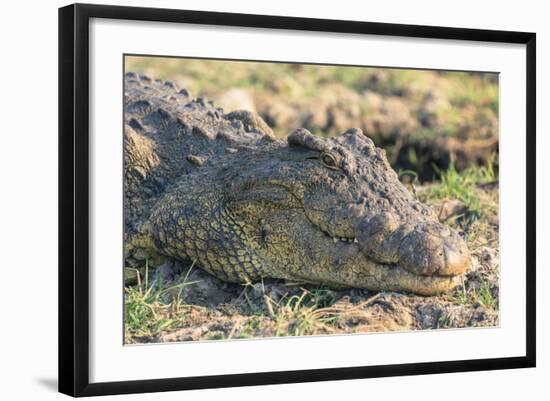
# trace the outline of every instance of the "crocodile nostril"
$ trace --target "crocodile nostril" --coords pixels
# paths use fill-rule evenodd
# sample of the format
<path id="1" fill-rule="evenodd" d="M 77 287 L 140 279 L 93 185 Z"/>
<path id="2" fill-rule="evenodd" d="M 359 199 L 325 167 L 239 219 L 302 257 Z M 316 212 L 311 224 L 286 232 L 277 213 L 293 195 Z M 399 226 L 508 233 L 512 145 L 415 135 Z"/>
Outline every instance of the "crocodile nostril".
<path id="1" fill-rule="evenodd" d="M 404 238 L 399 249 L 399 264 L 408 270 L 417 274 L 422 275 L 455 276 L 463 273 L 470 267 L 471 261 L 469 252 L 465 243 L 456 233 L 441 227 L 441 230 L 426 230 L 426 227 L 418 227 Z"/>
<path id="2" fill-rule="evenodd" d="M 459 237 L 457 241 L 447 241 L 444 246 L 445 258 L 445 263 L 442 269 L 440 270 L 439 275 L 452 276 L 461 274 L 467 271 L 471 265 L 471 256 L 464 242 Z"/>

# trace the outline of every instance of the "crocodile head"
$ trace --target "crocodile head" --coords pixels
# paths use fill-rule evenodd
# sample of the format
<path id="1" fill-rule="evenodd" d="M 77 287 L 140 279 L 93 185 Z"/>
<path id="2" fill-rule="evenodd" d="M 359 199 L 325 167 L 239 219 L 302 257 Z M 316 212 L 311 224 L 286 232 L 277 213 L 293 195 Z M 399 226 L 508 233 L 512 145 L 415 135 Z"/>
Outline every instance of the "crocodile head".
<path id="1" fill-rule="evenodd" d="M 267 152 L 242 157 L 239 170 L 228 168 L 219 177 L 225 181 L 222 209 L 239 228 L 242 247 L 260 261 L 265 276 L 327 284 L 338 287 L 357 287 L 375 290 L 406 291 L 426 295 L 441 293 L 455 287 L 459 276 L 470 267 L 470 255 L 466 245 L 457 232 L 441 224 L 431 209 L 414 198 L 400 181 L 386 159 L 384 150 L 376 148 L 371 140 L 358 129 L 350 129 L 338 137 L 326 139 L 313 135 L 304 129 L 297 129 L 288 136 L 287 143 Z"/>

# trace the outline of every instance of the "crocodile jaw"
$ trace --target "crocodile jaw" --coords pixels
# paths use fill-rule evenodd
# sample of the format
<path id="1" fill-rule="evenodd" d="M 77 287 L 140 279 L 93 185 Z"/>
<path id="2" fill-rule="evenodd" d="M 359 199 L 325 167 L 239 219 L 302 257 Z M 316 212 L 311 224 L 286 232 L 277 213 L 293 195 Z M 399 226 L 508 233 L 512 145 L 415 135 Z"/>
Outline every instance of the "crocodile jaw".
<path id="1" fill-rule="evenodd" d="M 375 291 L 395 291 L 415 293 L 419 295 L 428 296 L 436 295 L 450 291 L 460 282 L 462 274 L 444 275 L 436 274 L 426 275 L 418 274 L 397 264 L 379 262 L 365 255 L 361 249 L 361 245 L 357 239 L 343 239 L 330 237 L 325 234 L 325 246 L 328 263 L 323 270 L 327 273 L 320 281 L 331 284 L 336 287 L 348 287 L 363 288 Z"/>
<path id="2" fill-rule="evenodd" d="M 471 267 L 471 256 L 464 240 L 453 230 L 437 221 L 429 219 L 423 219 L 408 221 L 401 221 L 391 213 L 385 212 L 370 219 L 366 219 L 358 224 L 357 241 L 363 254 L 367 257 L 381 263 L 398 265 L 410 272 L 422 276 L 437 276 L 452 277 L 462 274 Z"/>

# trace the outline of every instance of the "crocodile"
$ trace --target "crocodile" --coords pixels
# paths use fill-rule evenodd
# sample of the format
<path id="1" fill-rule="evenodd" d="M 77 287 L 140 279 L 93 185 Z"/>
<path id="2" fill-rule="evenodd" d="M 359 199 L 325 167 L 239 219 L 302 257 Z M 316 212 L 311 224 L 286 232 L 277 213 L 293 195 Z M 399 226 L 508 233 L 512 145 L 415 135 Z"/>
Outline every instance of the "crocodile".
<path id="1" fill-rule="evenodd" d="M 374 291 L 398 291 L 430 296 L 452 290 L 471 265 L 471 257 L 466 244 L 457 231 L 440 223 L 432 209 L 418 200 L 401 182 L 387 160 L 384 150 L 376 147 L 372 140 L 358 128 L 350 128 L 337 137 L 325 138 L 298 127 L 284 139 L 276 138 L 264 120 L 254 112 L 239 110 L 228 113 L 203 97 L 193 98 L 188 91 L 169 81 L 156 80 L 130 71 L 124 78 L 124 216 L 125 257 L 127 262 L 158 256 L 170 260 L 189 261 L 225 282 L 249 283 L 272 279 L 321 284 L 335 288 L 362 288 Z"/>

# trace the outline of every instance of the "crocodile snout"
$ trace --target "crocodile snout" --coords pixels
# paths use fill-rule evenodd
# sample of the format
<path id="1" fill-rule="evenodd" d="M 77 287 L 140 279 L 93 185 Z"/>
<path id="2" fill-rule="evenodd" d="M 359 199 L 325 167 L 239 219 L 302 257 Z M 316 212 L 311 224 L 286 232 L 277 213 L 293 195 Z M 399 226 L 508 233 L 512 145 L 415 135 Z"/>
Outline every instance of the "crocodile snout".
<path id="1" fill-rule="evenodd" d="M 394 215 L 390 213 L 383 213 L 359 224 L 357 238 L 363 254 L 370 259 L 384 264 L 397 265 L 417 275 L 424 276 L 457 276 L 468 270 L 471 265 L 471 257 L 464 240 L 453 230 L 436 221 L 402 222 Z"/>
<path id="2" fill-rule="evenodd" d="M 404 236 L 398 249 L 398 263 L 406 269 L 416 274 L 421 275 L 455 276 L 463 273 L 470 267 L 471 261 L 470 255 L 464 240 L 454 231 L 436 222 L 434 223 L 420 224 L 413 227 L 411 231 Z"/>

